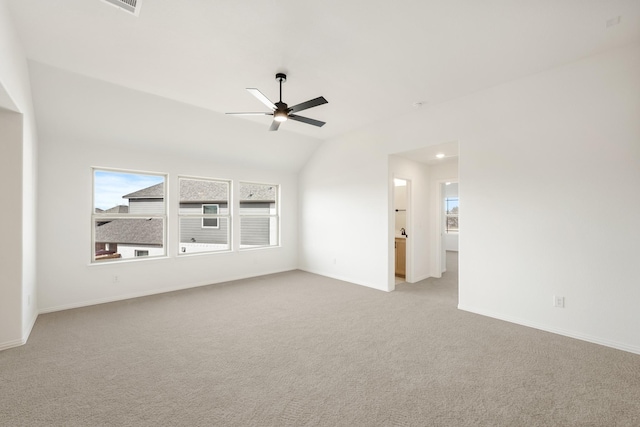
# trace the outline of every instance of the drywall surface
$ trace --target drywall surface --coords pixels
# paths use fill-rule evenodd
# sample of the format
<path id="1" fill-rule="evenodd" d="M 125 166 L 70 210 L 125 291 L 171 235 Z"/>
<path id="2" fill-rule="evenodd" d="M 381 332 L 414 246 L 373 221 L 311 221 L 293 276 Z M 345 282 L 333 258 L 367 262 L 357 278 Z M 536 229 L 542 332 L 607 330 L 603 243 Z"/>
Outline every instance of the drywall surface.
<path id="1" fill-rule="evenodd" d="M 324 143 L 300 175 L 301 265 L 310 270 L 383 290 L 389 272 L 387 245 L 390 223 L 389 172 L 385 160 L 390 154 L 455 140 L 460 142 L 459 180 L 465 218 L 460 238 L 460 261 L 459 308 L 640 353 L 640 316 L 636 303 L 640 299 L 638 249 L 640 238 L 640 130 L 640 45 L 636 44 L 593 56 L 564 66 L 404 116 L 401 120 L 391 120 Z M 348 248 L 347 261 L 337 266 L 330 261 L 337 248 Z M 566 308 L 554 308 L 553 295 L 565 296 Z M 611 233 L 615 224 L 624 225 L 624 233 Z"/>
<path id="2" fill-rule="evenodd" d="M 474 124 L 475 132 L 462 141 L 460 164 L 460 191 L 464 212 L 464 223 L 461 234 L 460 308 L 634 351 L 640 353 L 640 319 L 636 304 L 640 297 L 638 253 L 640 205 L 640 92 L 640 48 L 636 45 L 594 57 L 491 91 L 482 102 L 474 100 L 475 113 L 469 115 L 469 122 Z M 566 308 L 553 308 L 553 296 L 565 296 Z M 623 233 L 611 233 L 616 224 L 625 224 Z"/>
<path id="3" fill-rule="evenodd" d="M 459 238 L 458 233 L 449 233 L 444 236 L 445 248 L 446 251 L 451 251 L 458 252 L 459 250 Z"/>
<path id="4" fill-rule="evenodd" d="M 389 268 L 390 246 L 389 223 L 394 218 L 390 215 L 388 163 L 388 155 L 376 145 L 375 136 L 357 134 L 348 135 L 338 140 L 323 142 L 300 174 L 298 185 L 305 189 L 299 192 L 299 207 L 305 211 L 299 230 L 300 260 L 299 267 L 304 270 L 387 291 L 389 284 Z"/>
<path id="5" fill-rule="evenodd" d="M 297 186 L 295 174 L 242 168 L 237 165 L 217 164 L 213 160 L 187 156 L 177 157 L 166 153 L 138 151 L 116 143 L 107 143 L 94 145 L 95 141 L 50 138 L 44 135 L 42 141 L 40 176 L 41 203 L 49 207 L 48 214 L 39 217 L 39 302 L 41 312 L 45 312 L 208 284 L 295 269 L 297 265 L 297 243 L 295 231 L 297 227 Z M 281 185 L 281 247 L 178 257 L 177 200 L 179 175 L 231 179 L 236 186 L 239 181 L 261 182 Z M 140 260 L 124 262 L 91 264 L 91 222 L 92 166 L 164 173 L 168 173 L 168 258 Z"/>
<path id="6" fill-rule="evenodd" d="M 297 268 L 297 174 L 296 170 L 260 169 L 255 164 L 255 155 L 247 152 L 247 164 L 240 158 L 229 158 L 226 144 L 245 144 L 244 138 L 272 137 L 264 128 L 244 136 L 241 129 L 232 139 L 224 139 L 207 125 L 217 120 L 216 114 L 165 99 L 75 75 L 33 63 L 32 70 L 36 112 L 46 117 L 39 125 L 41 141 L 40 156 L 40 204 L 47 209 L 38 217 L 40 233 L 38 237 L 39 305 L 41 312 L 46 312 L 244 278 Z M 178 257 L 178 175 L 232 180 L 235 186 L 241 181 L 281 185 L 281 247 Z M 91 265 L 92 167 L 110 168 L 168 174 L 168 257 Z M 195 149 L 189 138 L 209 139 L 209 152 Z M 58 113 L 51 107 L 57 104 L 65 107 Z M 74 116 L 86 121 L 74 126 Z M 257 139 L 253 143 L 268 145 L 267 141 Z M 91 135 L 87 120 L 93 125 L 95 132 Z M 236 238 L 239 227 L 236 221 L 233 225 Z M 299 144 L 304 146 L 306 139 L 300 139 Z"/>
<path id="7" fill-rule="evenodd" d="M 3 268 L 12 269 L 17 268 L 21 269 L 18 281 L 19 293 L 17 301 L 13 296 L 6 304 L 11 306 L 3 316 L 10 316 L 13 320 L 8 323 L 0 322 L 0 348 L 23 344 L 27 339 L 37 315 L 36 300 L 36 233 L 37 193 L 36 189 L 37 177 L 37 140 L 26 57 L 4 0 L 0 0 L 0 107 L 20 113 L 21 117 L 6 115 L 2 122 L 8 127 L 2 130 L 2 146 L 3 167 L 2 192 L 9 195 L 7 201 L 11 201 L 6 205 L 14 208 L 10 211 L 3 209 L 0 215 L 3 223 L 7 222 L 17 229 L 7 233 L 13 238 L 7 240 L 3 232 L 3 243 L 13 251 L 6 258 L 2 257 Z M 17 333 L 13 326 L 15 321 L 20 326 Z M 14 286 L 16 278 L 10 275 L 13 284 L 6 287 Z M 16 221 L 14 215 L 20 215 L 20 220 Z M 1 284 L 10 277 L 3 277 Z M 14 128 L 19 124 L 19 129 Z"/>
<path id="8" fill-rule="evenodd" d="M 3 243 L 0 247 L 0 259 L 2 263 L 0 285 L 0 349 L 22 344 L 22 205 L 22 187 L 20 178 L 22 171 L 22 118 L 20 114 L 0 110 L 0 140 L 2 144 L 2 154 L 0 158 L 0 185 L 2 189 L 3 205 L 7 207 L 1 211 L 0 234 Z"/>

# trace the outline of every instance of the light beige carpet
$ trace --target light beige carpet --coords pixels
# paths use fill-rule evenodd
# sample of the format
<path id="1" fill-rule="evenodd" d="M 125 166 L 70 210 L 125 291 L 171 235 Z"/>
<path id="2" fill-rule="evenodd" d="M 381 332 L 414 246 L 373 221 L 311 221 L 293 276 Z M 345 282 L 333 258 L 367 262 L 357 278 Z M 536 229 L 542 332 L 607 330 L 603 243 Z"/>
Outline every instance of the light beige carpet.
<path id="1" fill-rule="evenodd" d="M 39 316 L 28 345 L 0 352 L 0 426 L 514 426 L 640 426 L 640 356 L 456 310 L 456 260 L 454 256 L 444 279 L 399 285 L 396 292 L 386 293 L 298 271 Z"/>

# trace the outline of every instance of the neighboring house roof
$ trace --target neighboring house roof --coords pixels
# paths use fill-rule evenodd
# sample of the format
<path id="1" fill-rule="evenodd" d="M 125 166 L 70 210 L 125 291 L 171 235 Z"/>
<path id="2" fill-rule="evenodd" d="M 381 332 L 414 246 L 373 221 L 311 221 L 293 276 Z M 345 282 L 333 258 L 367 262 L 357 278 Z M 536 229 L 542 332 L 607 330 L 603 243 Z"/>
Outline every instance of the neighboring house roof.
<path id="1" fill-rule="evenodd" d="M 263 202 L 268 201 L 276 201 L 276 186 L 270 186 L 262 184 L 243 184 L 240 188 L 240 201 L 246 202 L 249 201 Z"/>
<path id="2" fill-rule="evenodd" d="M 192 202 L 203 203 L 228 200 L 228 184 L 221 182 L 192 179 L 180 179 L 180 202 Z M 243 184 L 240 188 L 240 200 L 244 202 L 254 201 L 259 202 L 275 201 L 276 197 L 276 187 L 262 184 Z M 162 199 L 164 196 L 164 183 L 160 183 L 123 196 L 126 199 Z"/>
<path id="3" fill-rule="evenodd" d="M 137 191 L 123 196 L 123 198 L 128 199 L 136 199 L 141 198 L 145 199 L 154 198 L 158 198 L 162 199 L 164 196 L 164 183 L 160 183 Z"/>
<path id="4" fill-rule="evenodd" d="M 95 237 L 95 242 L 106 243 L 135 244 L 162 245 L 163 241 L 163 221 L 159 219 L 132 218 L 130 219 L 115 219 L 109 222 L 96 226 Z"/>
<path id="5" fill-rule="evenodd" d="M 228 186 L 226 183 L 213 181 L 189 179 L 180 179 L 180 203 L 193 202 L 204 203 L 218 201 L 224 201 L 228 200 Z M 240 200 L 244 202 L 250 201 L 263 202 L 275 201 L 276 193 L 276 187 L 262 184 L 243 184 L 240 188 Z"/>
<path id="6" fill-rule="evenodd" d="M 227 183 L 222 182 L 188 179 L 180 179 L 180 202 L 185 203 L 189 202 L 194 203 L 203 203 L 217 201 L 224 201 L 228 200 L 229 187 Z"/>
<path id="7" fill-rule="evenodd" d="M 130 208 L 126 205 L 118 205 L 109 209 L 99 211 L 102 213 L 128 213 Z"/>
<path id="8" fill-rule="evenodd" d="M 161 219 L 132 218 L 130 219 L 115 219 L 105 222 L 98 222 L 96 226 L 95 242 L 103 243 L 135 244 L 146 245 L 163 245 L 163 224 Z M 228 200 L 229 186 L 224 182 L 190 179 L 180 179 L 180 202 L 189 203 L 204 203 Z M 276 187 L 262 184 L 243 184 L 240 188 L 240 201 L 245 202 L 270 202 L 276 199 Z M 123 196 L 127 199 L 162 199 L 164 195 L 164 183 L 160 183 Z M 101 212 L 106 213 L 129 213 L 129 206 L 120 205 Z"/>

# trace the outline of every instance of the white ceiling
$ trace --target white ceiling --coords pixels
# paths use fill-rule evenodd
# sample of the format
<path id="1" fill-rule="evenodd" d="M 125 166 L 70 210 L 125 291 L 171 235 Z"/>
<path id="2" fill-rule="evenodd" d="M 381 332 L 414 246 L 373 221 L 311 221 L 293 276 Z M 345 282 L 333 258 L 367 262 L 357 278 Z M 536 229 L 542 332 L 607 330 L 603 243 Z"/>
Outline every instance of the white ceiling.
<path id="1" fill-rule="evenodd" d="M 429 165 L 434 165 L 451 162 L 458 162 L 459 150 L 458 142 L 452 142 L 429 146 L 414 150 L 394 154 L 394 155 Z M 437 154 L 442 154 L 445 156 L 438 159 Z"/>
<path id="2" fill-rule="evenodd" d="M 255 86 L 273 100 L 277 100 L 278 87 L 273 75 L 281 70 L 290 76 L 283 88 L 283 100 L 291 105 L 323 95 L 330 103 L 305 111 L 302 115 L 328 122 L 322 129 L 289 121 L 279 129 L 323 140 L 389 118 L 416 113 L 415 101 L 435 104 L 573 61 L 577 59 L 640 39 L 640 0 L 405 0 L 396 2 L 373 0 L 252 0 L 230 1 L 200 0 L 144 0 L 139 18 L 97 0 L 7 0 L 22 42 L 30 60 L 221 113 L 236 111 L 263 111 L 263 106 L 244 89 Z M 228 118 L 224 120 L 260 122 L 267 130 L 270 118 Z M 606 21 L 621 15 L 620 24 L 607 29 Z"/>

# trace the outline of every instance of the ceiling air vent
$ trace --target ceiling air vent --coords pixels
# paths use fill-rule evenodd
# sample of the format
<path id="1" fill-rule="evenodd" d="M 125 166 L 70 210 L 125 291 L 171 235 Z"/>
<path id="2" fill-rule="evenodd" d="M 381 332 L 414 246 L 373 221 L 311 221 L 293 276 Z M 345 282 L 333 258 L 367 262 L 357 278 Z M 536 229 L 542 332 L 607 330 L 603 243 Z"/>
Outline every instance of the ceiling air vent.
<path id="1" fill-rule="evenodd" d="M 136 16 L 139 16 L 142 0 L 101 0 L 104 2 L 115 6 Z"/>

